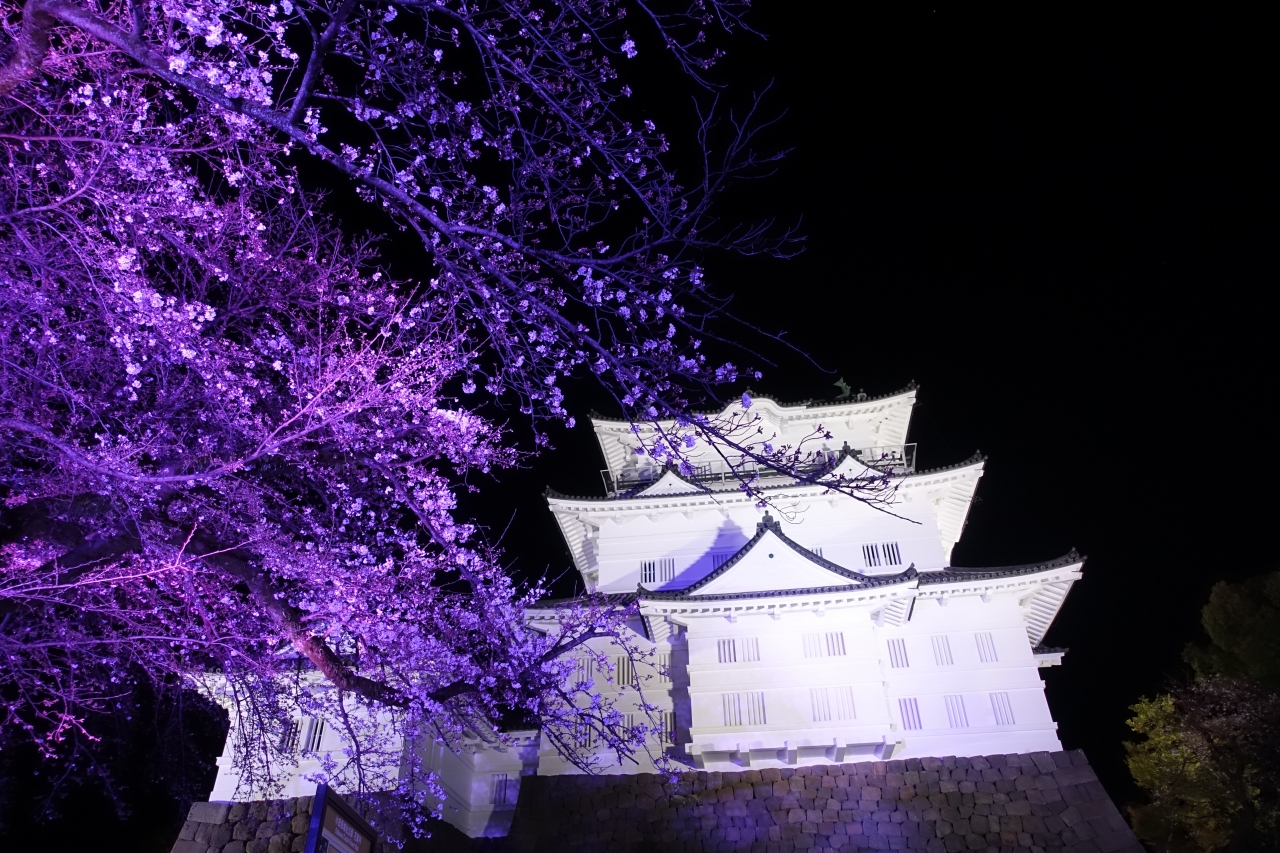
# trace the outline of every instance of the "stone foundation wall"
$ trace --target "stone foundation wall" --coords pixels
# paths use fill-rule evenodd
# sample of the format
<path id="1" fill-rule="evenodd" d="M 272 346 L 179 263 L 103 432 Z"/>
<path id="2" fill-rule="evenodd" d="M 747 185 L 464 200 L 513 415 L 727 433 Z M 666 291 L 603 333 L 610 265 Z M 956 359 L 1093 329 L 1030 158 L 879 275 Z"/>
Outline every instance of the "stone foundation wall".
<path id="1" fill-rule="evenodd" d="M 301 853 L 304 848 L 310 821 L 312 796 L 293 799 L 230 804 L 222 803 L 194 803 L 187 818 L 171 853 Z"/>
<path id="2" fill-rule="evenodd" d="M 511 834 L 504 838 L 470 840 L 446 824 L 431 840 L 405 848 L 410 851 L 484 851 L 488 853 L 702 851 L 901 850 L 947 853 L 966 851 L 1058 853 L 1144 853 L 1141 847 L 1080 751 L 966 758 L 931 758 L 733 772 L 687 772 L 671 783 L 656 775 L 524 777 Z M 175 846 L 174 853 L 282 853 L 292 849 L 283 837 L 291 803 L 300 816 L 305 798 L 258 808 L 262 816 L 246 820 L 243 810 L 236 826 L 268 846 L 216 847 L 212 833 L 232 819 L 212 825 L 200 847 L 200 829 L 192 830 L 190 847 Z"/>

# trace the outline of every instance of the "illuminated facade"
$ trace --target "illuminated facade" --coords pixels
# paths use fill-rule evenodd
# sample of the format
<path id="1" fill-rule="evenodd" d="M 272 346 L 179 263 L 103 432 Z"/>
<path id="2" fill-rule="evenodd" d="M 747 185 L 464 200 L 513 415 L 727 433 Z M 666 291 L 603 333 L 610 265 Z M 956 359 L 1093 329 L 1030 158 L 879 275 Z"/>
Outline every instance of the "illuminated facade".
<path id="1" fill-rule="evenodd" d="M 1062 651 L 1042 648 L 1042 640 L 1084 563 L 1075 553 L 1040 564 L 998 568 L 959 568 L 950 564 L 985 464 L 980 457 L 935 470 L 918 470 L 907 434 L 917 391 L 910 387 L 894 395 L 826 404 L 786 406 L 761 398 L 751 408 L 780 445 L 823 429 L 822 454 L 851 479 L 872 470 L 892 475 L 882 506 L 779 476 L 761 478 L 772 507 L 760 509 L 723 464 L 708 456 L 689 479 L 654 466 L 628 423 L 598 419 L 592 422 L 604 456 L 605 497 L 574 497 L 548 492 L 548 502 L 587 589 L 638 602 L 637 643 L 653 653 L 654 666 L 630 674 L 619 658 L 619 680 L 641 683 L 646 700 L 660 707 L 653 749 L 698 769 L 724 770 L 931 756 L 968 756 L 1061 750 L 1038 670 L 1061 662 Z M 521 775 L 579 773 L 531 731 L 498 753 L 478 742 L 459 755 L 443 751 L 432 759 L 449 794 L 444 816 L 471 835 L 501 834 L 509 823 Z M 555 632 L 554 602 L 526 614 L 532 627 Z M 653 772 L 651 762 L 621 766 L 601 754 L 605 773 Z"/>

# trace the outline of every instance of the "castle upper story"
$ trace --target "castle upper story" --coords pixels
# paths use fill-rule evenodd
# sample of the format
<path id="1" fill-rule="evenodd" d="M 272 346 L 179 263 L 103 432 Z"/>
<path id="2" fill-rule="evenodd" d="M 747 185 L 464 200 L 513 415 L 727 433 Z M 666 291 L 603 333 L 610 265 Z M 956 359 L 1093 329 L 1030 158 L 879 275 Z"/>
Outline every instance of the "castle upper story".
<path id="1" fill-rule="evenodd" d="M 913 566 L 920 572 L 945 569 L 963 529 L 985 463 L 978 455 L 953 466 L 925 471 L 915 467 L 915 445 L 905 442 L 917 390 L 912 386 L 884 397 L 819 404 L 782 405 L 767 399 L 754 399 L 751 409 L 763 433 L 783 445 L 819 433 L 825 436 L 807 447 L 815 459 L 852 481 L 867 473 L 889 474 L 888 482 L 862 499 L 770 472 L 760 472 L 759 484 L 788 537 L 835 564 L 866 575 L 894 574 Z M 596 418 L 593 427 L 606 462 L 602 474 L 605 496 L 581 497 L 548 492 L 547 500 L 587 588 L 604 592 L 634 592 L 639 585 L 652 590 L 685 588 L 716 570 L 751 539 L 766 509 L 740 490 L 735 475 L 723 458 L 702 448 L 692 459 L 693 471 L 684 475 L 655 464 L 650 456 L 636 452 L 663 424 L 634 427 L 628 423 Z"/>

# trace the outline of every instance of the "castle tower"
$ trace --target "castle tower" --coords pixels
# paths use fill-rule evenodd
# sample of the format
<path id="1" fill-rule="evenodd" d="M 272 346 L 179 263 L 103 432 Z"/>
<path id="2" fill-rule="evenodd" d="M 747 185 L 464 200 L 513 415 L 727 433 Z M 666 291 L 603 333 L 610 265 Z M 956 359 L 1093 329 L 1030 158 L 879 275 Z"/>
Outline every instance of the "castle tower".
<path id="1" fill-rule="evenodd" d="M 1063 653 L 1040 644 L 1084 562 L 1074 553 L 1041 564 L 999 568 L 959 568 L 950 563 L 985 463 L 980 457 L 929 472 L 915 469 L 913 445 L 906 443 L 915 387 L 894 394 L 829 404 L 784 406 L 763 398 L 753 402 L 765 432 L 785 444 L 822 427 L 830 435 L 821 448 L 851 478 L 871 468 L 893 475 L 886 506 L 878 506 L 779 475 L 762 475 L 761 485 L 774 507 L 767 512 L 741 491 L 726 465 L 708 457 L 689 478 L 653 466 L 629 423 L 595 418 L 593 425 L 605 459 L 605 497 L 574 497 L 548 492 L 548 501 L 586 587 L 602 593 L 638 599 L 642 620 L 635 630 L 668 670 L 645 694 L 663 709 L 666 748 L 677 760 L 716 770 L 927 756 L 1006 754 L 1061 750 L 1038 668 L 1059 663 Z M 539 774 L 577 772 L 544 747 Z M 552 610 L 529 612 L 531 623 L 554 631 Z M 617 767 L 615 772 L 647 771 L 641 767 Z"/>

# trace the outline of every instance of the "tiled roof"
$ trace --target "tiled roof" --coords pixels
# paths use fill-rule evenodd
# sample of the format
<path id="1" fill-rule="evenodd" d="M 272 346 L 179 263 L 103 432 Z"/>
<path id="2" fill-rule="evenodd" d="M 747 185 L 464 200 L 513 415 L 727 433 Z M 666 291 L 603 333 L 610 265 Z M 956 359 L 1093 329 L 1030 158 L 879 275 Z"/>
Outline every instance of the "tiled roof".
<path id="1" fill-rule="evenodd" d="M 755 401 L 768 401 L 785 408 L 798 406 L 813 407 L 823 407 L 843 405 L 858 405 L 899 396 L 918 389 L 918 384 L 911 380 L 904 388 L 886 394 L 866 396 L 863 400 L 851 398 L 831 400 L 808 399 L 789 403 L 783 403 L 767 395 L 755 396 L 748 387 L 747 394 Z M 588 414 L 593 421 L 620 423 L 632 423 L 626 419 L 606 416 L 592 409 Z M 689 414 L 719 414 L 725 406 L 711 409 L 693 410 Z"/>
<path id="2" fill-rule="evenodd" d="M 942 570 L 919 573 L 919 584 L 926 585 L 952 583 L 961 583 L 966 581 L 991 579 L 1038 573 L 1064 567 L 1084 561 L 1084 557 L 1073 549 L 1067 554 L 1054 560 L 1040 563 L 1007 567 L 985 568 L 950 567 Z"/>
<path id="3" fill-rule="evenodd" d="M 914 569 L 909 569 L 900 575 L 888 576 L 869 576 L 849 570 L 823 558 L 783 534 L 779 522 L 766 512 L 762 521 L 758 522 L 756 535 L 723 564 L 704 577 L 689 586 L 679 590 L 652 591 L 638 586 L 638 594 L 646 600 L 663 600 L 684 599 L 711 600 L 719 598 L 761 597 L 793 594 L 810 590 L 714 595 L 698 595 L 697 591 L 725 574 L 759 543 L 766 533 L 771 531 L 785 544 L 801 556 L 829 571 L 852 581 L 848 586 L 836 586 L 819 588 L 824 591 L 846 590 L 855 585 L 862 587 L 883 585 L 902 581 L 910 573 L 914 576 Z"/>
<path id="4" fill-rule="evenodd" d="M 595 596 L 577 596 L 565 598 L 552 598 L 540 599 L 526 610 L 549 610 L 580 603 L 585 604 L 604 599 L 613 605 L 627 605 L 635 603 L 639 597 L 636 592 L 627 592 L 623 593 L 600 593 Z"/>

